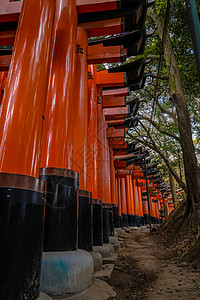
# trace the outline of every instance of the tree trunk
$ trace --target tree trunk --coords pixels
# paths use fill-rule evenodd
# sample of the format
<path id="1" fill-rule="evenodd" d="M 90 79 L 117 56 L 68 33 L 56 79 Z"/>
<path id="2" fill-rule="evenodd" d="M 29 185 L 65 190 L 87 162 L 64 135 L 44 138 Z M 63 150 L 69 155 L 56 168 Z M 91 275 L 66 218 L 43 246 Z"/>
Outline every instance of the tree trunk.
<path id="1" fill-rule="evenodd" d="M 168 34 L 166 37 L 164 48 L 164 56 L 169 72 L 169 77 L 171 92 L 172 95 L 171 100 L 173 103 L 175 105 L 178 119 L 178 124 L 182 150 L 183 152 L 183 156 L 185 175 L 187 190 L 187 213 L 189 214 L 190 211 L 195 209 L 195 203 L 200 202 L 200 172 L 197 163 L 194 146 L 193 144 L 191 126 L 189 113 L 185 96 L 183 91 L 182 84 L 176 60 L 171 42 Z M 162 37 L 163 27 L 157 17 L 153 12 L 149 10 L 149 14 L 152 18 L 158 27 L 158 32 L 161 39 Z"/>
<path id="2" fill-rule="evenodd" d="M 172 194 L 172 198 L 173 202 L 175 205 L 176 207 L 177 199 L 176 190 L 174 180 L 172 175 L 170 171 L 168 172 L 169 176 L 169 179 L 170 187 Z"/>
<path id="3" fill-rule="evenodd" d="M 191 127 L 189 114 L 186 102 L 185 100 L 185 105 L 182 100 L 175 94 L 172 96 L 172 100 L 175 106 L 177 111 L 179 131 L 181 140 L 181 145 L 183 153 L 184 168 L 186 181 L 187 189 L 188 211 L 187 209 L 188 213 L 192 205 L 194 208 L 194 203 L 200 202 L 200 173 L 195 153 L 194 144 L 193 146 Z"/>

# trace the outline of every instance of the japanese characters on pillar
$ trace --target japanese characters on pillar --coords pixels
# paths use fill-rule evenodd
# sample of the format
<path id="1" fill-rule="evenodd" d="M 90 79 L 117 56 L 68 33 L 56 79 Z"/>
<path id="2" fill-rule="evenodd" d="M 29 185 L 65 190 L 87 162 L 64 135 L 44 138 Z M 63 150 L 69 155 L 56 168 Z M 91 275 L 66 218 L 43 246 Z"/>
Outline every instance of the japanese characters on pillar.
<path id="1" fill-rule="evenodd" d="M 80 190 L 87 190 L 87 146 L 88 124 L 88 67 L 86 55 L 87 53 L 88 38 L 88 34 L 86 30 L 78 26 L 77 35 L 77 51 L 76 74 L 76 87 L 74 100 L 75 104 L 74 119 L 74 130 L 73 153 L 73 170 L 79 173 Z"/>

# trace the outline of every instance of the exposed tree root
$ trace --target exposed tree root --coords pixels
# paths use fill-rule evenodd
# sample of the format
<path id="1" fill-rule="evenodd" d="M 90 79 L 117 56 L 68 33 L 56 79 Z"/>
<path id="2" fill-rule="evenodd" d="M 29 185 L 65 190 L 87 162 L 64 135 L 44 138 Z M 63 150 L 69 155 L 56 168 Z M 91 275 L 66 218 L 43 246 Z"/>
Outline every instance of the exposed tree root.
<path id="1" fill-rule="evenodd" d="M 184 202 L 179 205 L 177 209 L 173 211 L 166 222 L 162 225 L 158 231 L 158 235 L 159 235 L 162 242 L 166 247 L 170 247 L 175 254 L 185 260 L 192 262 L 196 264 L 200 264 L 200 217 L 199 219 L 200 213 L 200 204 L 196 204 L 195 212 L 186 214 L 186 202 Z"/>

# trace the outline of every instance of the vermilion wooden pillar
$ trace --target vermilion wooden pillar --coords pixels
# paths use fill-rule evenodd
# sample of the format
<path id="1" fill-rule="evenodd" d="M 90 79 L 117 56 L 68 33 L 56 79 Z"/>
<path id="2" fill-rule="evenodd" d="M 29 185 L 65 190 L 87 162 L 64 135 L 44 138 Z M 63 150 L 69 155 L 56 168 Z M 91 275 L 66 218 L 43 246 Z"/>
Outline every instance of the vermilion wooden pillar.
<path id="1" fill-rule="evenodd" d="M 56 0 L 55 22 L 53 27 L 52 50 L 52 62 L 50 68 L 47 99 L 44 116 L 44 129 L 40 177 L 47 182 L 47 200 L 48 204 L 46 208 L 45 217 L 44 251 L 58 251 L 75 250 L 77 247 L 77 201 L 78 179 L 78 174 L 72 170 L 73 132 L 75 80 L 76 62 L 76 57 L 77 13 L 75 4 L 73 0 Z"/>
<path id="2" fill-rule="evenodd" d="M 6 72 L 0 72 L 0 105 L 1 105 L 3 97 L 4 90 L 6 81 L 8 74 L 8 72 L 4 71 Z"/>
<path id="3" fill-rule="evenodd" d="M 125 180 L 126 196 L 126 201 L 127 213 L 128 221 L 129 221 L 131 213 L 131 205 L 130 190 L 129 181 L 127 175 L 125 175 Z"/>
<path id="4" fill-rule="evenodd" d="M 88 68 L 88 134 L 87 147 L 88 145 L 87 152 L 87 189 L 92 192 L 92 196 L 94 199 L 98 199 L 98 171 L 97 169 L 98 157 L 97 130 L 97 96 L 96 75 L 97 69 L 96 65 L 89 65 Z"/>
<path id="5" fill-rule="evenodd" d="M 116 228 L 119 227 L 120 227 L 120 223 L 119 210 L 120 209 L 119 206 L 119 201 L 118 186 L 118 181 L 116 177 L 115 178 L 115 189 L 116 201 L 117 213 L 115 213 L 115 209 L 113 206 L 113 211 L 114 217 L 115 219 L 115 215 L 117 215 L 116 218 L 117 218 L 116 223 Z"/>
<path id="6" fill-rule="evenodd" d="M 102 157 L 103 163 L 102 165 L 104 190 L 104 194 L 103 213 L 103 242 L 105 243 L 109 243 L 110 225 L 110 218 L 111 200 L 111 196 L 110 175 L 110 164 L 109 149 L 108 142 L 106 136 L 106 126 L 105 117 L 106 116 L 102 115 L 102 148 Z M 103 111 L 102 109 L 102 113 L 103 115 Z"/>
<path id="7" fill-rule="evenodd" d="M 102 89 L 98 87 L 97 92 L 97 100 L 98 106 L 97 104 L 98 122 L 97 124 L 98 128 L 97 136 L 98 140 L 98 165 L 97 163 L 98 169 L 98 196 L 101 201 L 104 202 L 104 185 L 103 162 L 103 158 L 104 138 L 104 128 L 105 124 L 103 121 L 103 117 L 102 98 Z"/>
<path id="8" fill-rule="evenodd" d="M 141 189 L 138 185 L 137 190 L 138 188 L 138 196 L 139 200 L 140 212 L 141 221 L 143 226 L 145 225 L 144 220 L 143 210 L 142 199 L 141 193 Z M 139 180 L 138 182 L 140 182 Z"/>
<path id="9" fill-rule="evenodd" d="M 126 189 L 128 192 L 128 198 L 127 205 L 128 217 L 129 225 L 131 226 L 135 226 L 135 218 L 134 214 L 133 191 L 132 179 L 132 175 L 126 175 Z"/>
<path id="10" fill-rule="evenodd" d="M 43 121 L 43 113 L 46 94 L 46 87 L 49 63 L 50 46 L 53 20 L 54 16 L 54 0 L 28 0 L 23 2 L 23 5 L 17 32 L 10 69 L 3 98 L 0 120 L 0 190 L 1 194 L 0 207 L 0 217 L 1 221 L 0 232 L 0 299 L 35 299 L 39 296 L 40 274 L 44 212 L 44 184 L 38 179 L 39 174 L 41 151 L 41 140 Z"/>
<path id="11" fill-rule="evenodd" d="M 87 160 L 87 189 L 92 192 L 92 205 L 93 211 L 92 209 L 93 244 L 94 246 L 98 246 L 102 245 L 103 241 L 102 224 L 102 203 L 98 195 L 98 140 L 97 117 L 97 93 L 96 78 L 96 74 L 97 70 L 96 65 L 89 65 L 88 68 L 88 127 Z"/>
<path id="12" fill-rule="evenodd" d="M 149 198 L 150 204 L 151 217 L 151 221 L 153 225 L 155 223 L 155 219 L 153 218 L 155 218 L 155 214 L 154 205 L 152 201 L 152 197 L 151 194 Z"/>
<path id="13" fill-rule="evenodd" d="M 108 142 L 106 136 L 106 126 L 105 117 L 103 113 L 102 104 L 102 89 L 98 87 L 97 95 L 98 107 L 97 106 L 98 114 L 98 192 L 100 200 L 102 199 L 103 224 L 103 239 L 104 243 L 109 243 L 109 234 L 110 228 L 109 215 L 111 219 L 110 209 L 111 211 L 111 196 L 110 173 L 110 164 L 109 149 Z"/>
<path id="14" fill-rule="evenodd" d="M 105 195 L 104 174 L 104 159 L 103 155 L 104 151 L 104 130 L 105 123 L 103 118 L 102 99 L 102 88 L 97 87 L 97 139 L 98 147 L 97 164 L 97 168 L 98 188 L 98 197 L 102 204 L 101 210 L 99 206 L 99 211 L 102 215 L 102 217 L 100 221 L 99 222 L 99 227 L 98 231 L 100 236 L 99 240 L 97 245 L 102 245 L 103 243 L 103 214 L 105 211 L 104 202 L 105 204 Z"/>
<path id="15" fill-rule="evenodd" d="M 158 205 L 158 212 L 159 224 L 161 224 L 161 218 L 160 214 L 161 206 L 160 199 L 159 195 L 157 195 Z"/>
<path id="16" fill-rule="evenodd" d="M 138 194 L 138 190 L 136 185 L 136 181 L 137 180 L 133 179 L 133 192 L 134 198 L 133 196 L 134 201 L 135 213 L 136 222 L 136 226 L 141 226 L 140 210 L 140 206 Z"/>
<path id="17" fill-rule="evenodd" d="M 150 202 L 151 204 L 151 218 L 152 224 L 156 224 L 156 212 L 154 199 L 151 195 L 150 199 L 151 198 Z"/>
<path id="18" fill-rule="evenodd" d="M 148 200 L 146 193 L 145 196 L 142 197 L 142 204 L 143 212 L 144 220 L 145 224 L 149 224 L 149 217 L 150 219 L 149 215 L 148 202 Z M 141 180 L 139 181 L 143 183 L 143 186 L 147 185 L 146 184 L 146 181 L 145 180 Z M 144 187 L 142 188 L 143 192 L 146 192 L 147 194 L 147 190 L 146 187 Z"/>
<path id="19" fill-rule="evenodd" d="M 110 172 L 111 188 L 111 203 L 113 204 L 117 204 L 116 197 L 115 179 L 115 171 L 114 164 L 113 155 L 113 151 L 112 146 L 109 147 L 110 163 Z"/>
<path id="20" fill-rule="evenodd" d="M 77 52 L 76 75 L 75 109 L 74 126 L 74 133 L 73 156 L 73 169 L 79 173 L 80 188 L 79 195 L 79 204 L 78 227 L 78 246 L 80 249 L 84 249 L 88 251 L 92 251 L 92 225 L 91 221 L 92 217 L 92 191 L 88 191 L 87 182 L 87 177 L 88 143 L 88 71 L 87 54 L 88 38 L 88 34 L 86 30 L 78 26 L 77 37 Z"/>
<path id="21" fill-rule="evenodd" d="M 132 175 L 128 175 L 129 183 L 130 191 L 131 207 L 131 219 L 129 221 L 129 225 L 131 226 L 135 226 L 136 224 L 135 210 L 134 203 L 133 185 L 132 179 Z"/>
<path id="22" fill-rule="evenodd" d="M 113 150 L 112 146 L 109 147 L 110 159 L 110 171 L 111 189 L 111 199 L 113 211 L 113 217 L 114 227 L 117 228 L 119 227 L 119 223 L 118 206 L 118 201 L 117 196 L 118 196 L 116 192 L 116 187 L 115 172 L 114 161 L 113 154 Z"/>
<path id="23" fill-rule="evenodd" d="M 156 214 L 157 224 L 160 224 L 160 220 L 159 211 L 159 201 L 157 197 L 156 198 L 156 202 L 157 200 L 156 205 Z M 172 209 L 173 211 L 173 207 L 172 205 Z"/>
<path id="24" fill-rule="evenodd" d="M 120 178 L 117 178 L 118 195 L 118 208 L 119 220 L 119 224 L 121 228 L 123 226 L 122 213 L 122 206 L 121 202 L 122 204 L 121 191 L 121 187 Z"/>
<path id="25" fill-rule="evenodd" d="M 103 172 L 104 190 L 104 202 L 107 203 L 111 203 L 110 178 L 110 165 L 109 160 L 110 160 L 109 156 L 108 143 L 106 136 L 106 123 L 104 113 L 102 117 L 102 121 L 103 127 L 102 125 L 103 137 L 102 143 L 103 149 L 103 157 L 102 155 L 103 163 Z"/>
<path id="26" fill-rule="evenodd" d="M 80 189 L 87 190 L 87 142 L 88 120 L 88 67 L 87 63 L 86 54 L 88 42 L 88 36 L 87 31 L 80 27 L 78 27 L 77 38 L 77 44 L 78 46 L 77 51 L 76 78 L 76 91 L 74 99 L 75 104 L 74 127 L 73 157 L 73 170 L 77 171 L 79 174 Z"/>
<path id="27" fill-rule="evenodd" d="M 112 236 L 114 235 L 114 222 L 113 217 L 112 200 L 112 193 L 111 178 L 110 161 L 110 150 L 108 142 L 108 140 L 106 137 L 106 152 L 107 156 L 106 163 L 106 180 L 108 187 L 108 194 L 109 212 L 109 235 Z"/>
<path id="28" fill-rule="evenodd" d="M 89 153 L 87 154 L 95 159 L 92 167 L 92 172 L 94 172 L 94 188 L 97 198 L 93 198 L 93 246 L 101 246 L 103 243 L 103 225 L 102 204 L 104 201 L 104 194 L 103 171 L 103 142 L 102 144 L 103 138 L 103 119 L 101 101 L 96 100 L 101 97 L 101 89 L 94 85 L 91 91 L 91 94 L 88 95 L 92 97 L 94 102 L 89 102 L 89 111 L 94 117 L 97 112 L 97 123 L 94 118 L 89 120 L 89 113 L 88 116 L 88 127 L 95 126 L 97 129 L 96 133 L 94 132 L 94 145 L 93 143 L 94 149 L 94 156 Z M 90 141 L 90 136 L 92 140 L 92 136 L 89 132 L 88 137 L 88 141 Z M 96 69 L 93 75 L 95 75 L 94 79 L 96 82 Z M 88 165 L 89 169 L 91 164 L 89 160 Z M 90 69 L 90 70 L 92 74 L 92 69 Z M 95 88 L 95 94 L 93 92 Z M 89 147 L 92 147 L 91 143 Z M 96 93 L 97 90 L 97 95 Z M 95 125 L 94 123 L 95 120 Z"/>
<path id="29" fill-rule="evenodd" d="M 128 226 L 128 222 L 127 209 L 126 200 L 127 196 L 126 193 L 125 178 L 120 178 L 121 194 L 121 209 L 123 222 L 123 226 Z"/>
<path id="30" fill-rule="evenodd" d="M 110 157 L 108 141 L 106 137 L 106 131 L 105 133 L 105 163 L 106 163 L 105 166 L 105 180 L 107 188 L 107 201 L 110 205 L 112 203 L 111 196 L 111 181 L 110 164 Z"/>

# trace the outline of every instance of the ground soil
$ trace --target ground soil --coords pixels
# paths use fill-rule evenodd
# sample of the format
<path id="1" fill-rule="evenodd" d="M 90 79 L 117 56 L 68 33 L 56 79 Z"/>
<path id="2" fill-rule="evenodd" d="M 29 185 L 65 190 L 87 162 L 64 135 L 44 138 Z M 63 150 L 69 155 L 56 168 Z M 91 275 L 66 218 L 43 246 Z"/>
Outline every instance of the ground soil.
<path id="1" fill-rule="evenodd" d="M 143 299 L 157 300 L 180 299 L 184 300 L 195 299 L 193 300 L 200 299 L 200 273 L 199 266 L 195 266 L 185 262 L 181 262 L 179 258 L 175 256 L 171 250 L 164 247 L 159 240 L 159 236 L 155 234 L 149 234 L 149 230 L 142 228 L 122 236 L 124 243 L 124 247 L 120 249 L 119 254 L 114 271 L 108 283 L 113 287 L 117 294 L 116 300 Z"/>

